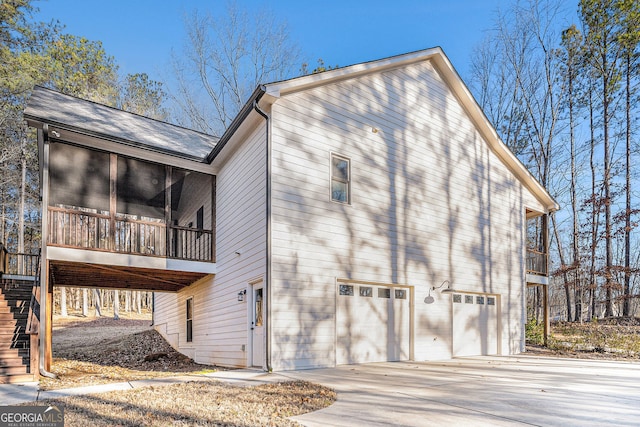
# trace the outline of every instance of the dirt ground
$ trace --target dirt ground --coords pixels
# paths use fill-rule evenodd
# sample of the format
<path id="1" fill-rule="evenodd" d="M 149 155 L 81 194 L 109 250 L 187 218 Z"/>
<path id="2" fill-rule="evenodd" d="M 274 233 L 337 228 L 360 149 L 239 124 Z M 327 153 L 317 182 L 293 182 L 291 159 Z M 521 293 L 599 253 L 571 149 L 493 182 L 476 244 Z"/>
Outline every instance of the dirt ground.
<path id="1" fill-rule="evenodd" d="M 37 405 L 64 406 L 66 426 L 121 426 L 212 425 L 229 427 L 238 426 L 270 426 L 283 427 L 300 426 L 288 418 L 324 408 L 336 401 L 336 394 L 332 389 L 302 381 L 285 382 L 248 387 L 235 386 L 212 379 L 200 380 L 161 387 L 146 387 L 138 389 L 41 401 Z M 150 316 L 134 315 L 115 320 L 111 317 L 95 318 L 76 316 L 54 318 L 52 371 L 57 375 L 57 379 L 43 379 L 40 384 L 42 389 L 56 389 L 148 378 L 207 372 L 224 368 L 196 364 L 190 359 L 173 350 L 159 334 L 152 329 Z"/>
<path id="2" fill-rule="evenodd" d="M 53 353 L 52 372 L 57 375 L 57 379 L 43 378 L 40 384 L 41 388 L 46 390 L 168 376 L 191 372 L 204 372 L 223 369 L 219 367 L 197 364 L 187 357 L 177 352 L 152 328 L 150 315 L 141 315 L 132 314 L 117 320 L 107 316 L 98 318 L 77 316 L 62 317 L 55 315 L 54 320 L 52 349 Z"/>

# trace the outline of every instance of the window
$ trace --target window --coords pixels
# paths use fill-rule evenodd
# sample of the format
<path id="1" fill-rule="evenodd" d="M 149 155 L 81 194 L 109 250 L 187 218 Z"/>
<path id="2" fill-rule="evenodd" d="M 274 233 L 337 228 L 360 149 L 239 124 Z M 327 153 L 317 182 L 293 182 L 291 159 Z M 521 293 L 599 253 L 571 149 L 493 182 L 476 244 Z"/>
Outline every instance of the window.
<path id="1" fill-rule="evenodd" d="M 453 302 L 456 303 L 461 303 L 462 301 L 461 295 L 459 294 L 454 294 L 453 297 Z"/>
<path id="2" fill-rule="evenodd" d="M 404 289 L 394 289 L 395 299 L 406 299 L 406 290 Z"/>
<path id="3" fill-rule="evenodd" d="M 350 203 L 350 161 L 349 159 L 332 154 L 331 157 L 331 197 L 332 201 L 348 204 Z"/>
<path id="4" fill-rule="evenodd" d="M 192 342 L 193 332 L 192 334 L 193 328 L 193 298 L 188 298 L 186 301 L 186 342 Z"/>
<path id="5" fill-rule="evenodd" d="M 471 295 L 465 295 L 465 303 L 468 304 L 473 304 L 473 296 Z"/>
<path id="6" fill-rule="evenodd" d="M 390 289 L 388 288 L 378 288 L 378 298 L 390 298 Z"/>
<path id="7" fill-rule="evenodd" d="M 359 289 L 359 293 L 361 297 L 372 297 L 372 288 L 370 287 L 360 286 Z"/>
<path id="8" fill-rule="evenodd" d="M 260 288 L 255 291 L 255 306 L 254 313 L 255 317 L 254 322 L 256 327 L 260 327 L 263 326 L 263 288 Z"/>
<path id="9" fill-rule="evenodd" d="M 495 305 L 495 297 L 487 297 L 487 305 Z"/>
<path id="10" fill-rule="evenodd" d="M 484 297 L 480 296 L 477 296 L 476 299 L 476 303 L 482 305 L 484 305 Z"/>
<path id="11" fill-rule="evenodd" d="M 354 290 L 352 285 L 345 285 L 341 284 L 340 286 L 339 284 L 339 294 L 345 296 L 353 296 L 354 294 Z"/>

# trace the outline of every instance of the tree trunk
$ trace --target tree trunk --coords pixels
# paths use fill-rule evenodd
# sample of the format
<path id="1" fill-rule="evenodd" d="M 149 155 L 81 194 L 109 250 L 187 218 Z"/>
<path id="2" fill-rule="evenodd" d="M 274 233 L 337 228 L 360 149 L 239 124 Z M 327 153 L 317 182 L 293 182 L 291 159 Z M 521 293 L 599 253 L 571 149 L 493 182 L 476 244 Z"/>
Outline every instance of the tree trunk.
<path id="1" fill-rule="evenodd" d="M 140 291 L 136 291 L 136 312 L 139 314 L 141 314 L 141 293 Z"/>
<path id="2" fill-rule="evenodd" d="M 119 292 L 117 289 L 113 291 L 113 303 L 114 319 L 117 320 L 120 318 L 119 315 Z"/>
<path id="3" fill-rule="evenodd" d="M 82 315 L 85 317 L 89 316 L 88 315 L 88 305 L 89 307 L 88 300 L 88 292 L 87 288 L 83 288 L 82 291 Z"/>
<path id="4" fill-rule="evenodd" d="M 100 292 L 99 290 L 94 288 L 93 293 L 94 299 L 95 317 L 100 317 L 102 316 L 101 309 L 102 309 L 101 304 L 102 304 Z"/>
<path id="5" fill-rule="evenodd" d="M 60 314 L 63 318 L 68 316 L 67 307 L 67 297 L 66 286 L 65 288 L 64 286 L 60 288 Z"/>
<path id="6" fill-rule="evenodd" d="M 558 253 L 563 274 L 562 273 L 563 279 L 566 302 L 567 316 L 567 320 L 569 323 L 572 319 L 571 303 L 571 299 L 570 284 L 568 274 L 566 268 L 564 256 L 562 249 L 561 242 L 557 227 L 555 221 L 555 216 L 552 215 L 551 218 L 553 224 L 554 234 L 558 250 Z"/>
<path id="7" fill-rule="evenodd" d="M 631 128 L 632 124 L 631 117 L 631 73 L 632 71 L 631 54 L 627 54 L 626 57 L 626 121 L 626 156 L 625 154 L 626 166 L 625 176 L 626 186 L 625 190 L 626 194 L 625 223 L 624 236 L 624 284 L 623 291 L 624 295 L 623 306 L 623 316 L 630 316 L 630 298 L 631 268 L 630 263 L 631 241 L 630 237 L 631 233 L 631 214 L 632 210 L 631 201 Z"/>
<path id="8" fill-rule="evenodd" d="M 26 141 L 23 139 L 23 143 L 21 155 L 21 179 L 20 198 L 20 202 L 18 216 L 18 253 L 25 253 L 24 236 L 25 199 L 26 197 L 26 174 L 27 170 L 26 153 Z"/>

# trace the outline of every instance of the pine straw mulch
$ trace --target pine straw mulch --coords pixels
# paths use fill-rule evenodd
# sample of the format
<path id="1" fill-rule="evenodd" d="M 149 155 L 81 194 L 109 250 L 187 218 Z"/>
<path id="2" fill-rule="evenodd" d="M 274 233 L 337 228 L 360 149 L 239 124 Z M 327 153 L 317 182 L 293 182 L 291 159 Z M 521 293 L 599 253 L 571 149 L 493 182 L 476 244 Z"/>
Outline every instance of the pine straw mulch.
<path id="1" fill-rule="evenodd" d="M 329 388 L 301 381 L 264 384 L 256 386 L 239 386 L 201 377 L 188 382 L 164 386 L 152 386 L 128 390 L 39 401 L 37 405 L 64 407 L 65 426 L 163 426 L 167 425 L 262 426 L 300 426 L 288 418 L 324 408 L 336 401 L 336 393 Z M 208 372 L 225 368 L 197 364 L 187 357 L 177 352 L 151 327 L 149 318 L 112 319 L 108 317 L 88 318 L 76 317 L 54 318 L 53 349 L 54 359 L 51 371 L 58 375 L 57 379 L 42 378 L 40 387 L 47 390 L 179 375 Z"/>
<path id="2" fill-rule="evenodd" d="M 235 426 L 266 426 L 287 427 L 301 425 L 287 417 L 299 415 L 325 408 L 336 400 L 336 393 L 325 387 L 301 381 L 275 383 L 249 387 L 234 386 L 216 381 L 198 381 L 160 387 L 146 387 L 124 392 L 120 391 L 91 395 L 39 401 L 37 405 L 48 406 L 48 405 L 64 407 L 65 427 L 80 426 L 155 426 L 178 425 L 182 426 L 209 425 L 230 427 Z"/>
<path id="3" fill-rule="evenodd" d="M 76 317 L 55 319 L 53 337 L 53 362 L 51 370 L 59 378 L 53 379 L 43 377 L 40 382 L 40 389 L 48 390 L 180 375 L 186 373 L 201 373 L 224 369 L 219 367 L 198 364 L 189 358 L 174 350 L 150 325 L 150 319 L 118 319 L 104 317 L 93 319 Z"/>

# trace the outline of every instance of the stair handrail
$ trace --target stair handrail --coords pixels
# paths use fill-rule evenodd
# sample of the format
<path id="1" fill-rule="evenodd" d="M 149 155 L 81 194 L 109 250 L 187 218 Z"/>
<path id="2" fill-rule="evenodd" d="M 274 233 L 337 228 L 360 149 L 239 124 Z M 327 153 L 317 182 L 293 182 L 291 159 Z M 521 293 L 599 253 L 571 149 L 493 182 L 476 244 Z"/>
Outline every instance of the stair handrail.
<path id="1" fill-rule="evenodd" d="M 40 303 L 37 297 L 39 291 L 40 285 L 41 255 L 40 257 L 40 251 L 38 254 L 38 260 L 37 264 L 36 273 L 34 280 L 29 308 L 28 323 L 27 322 L 26 333 L 33 335 L 38 335 L 39 331 L 40 313 Z"/>

